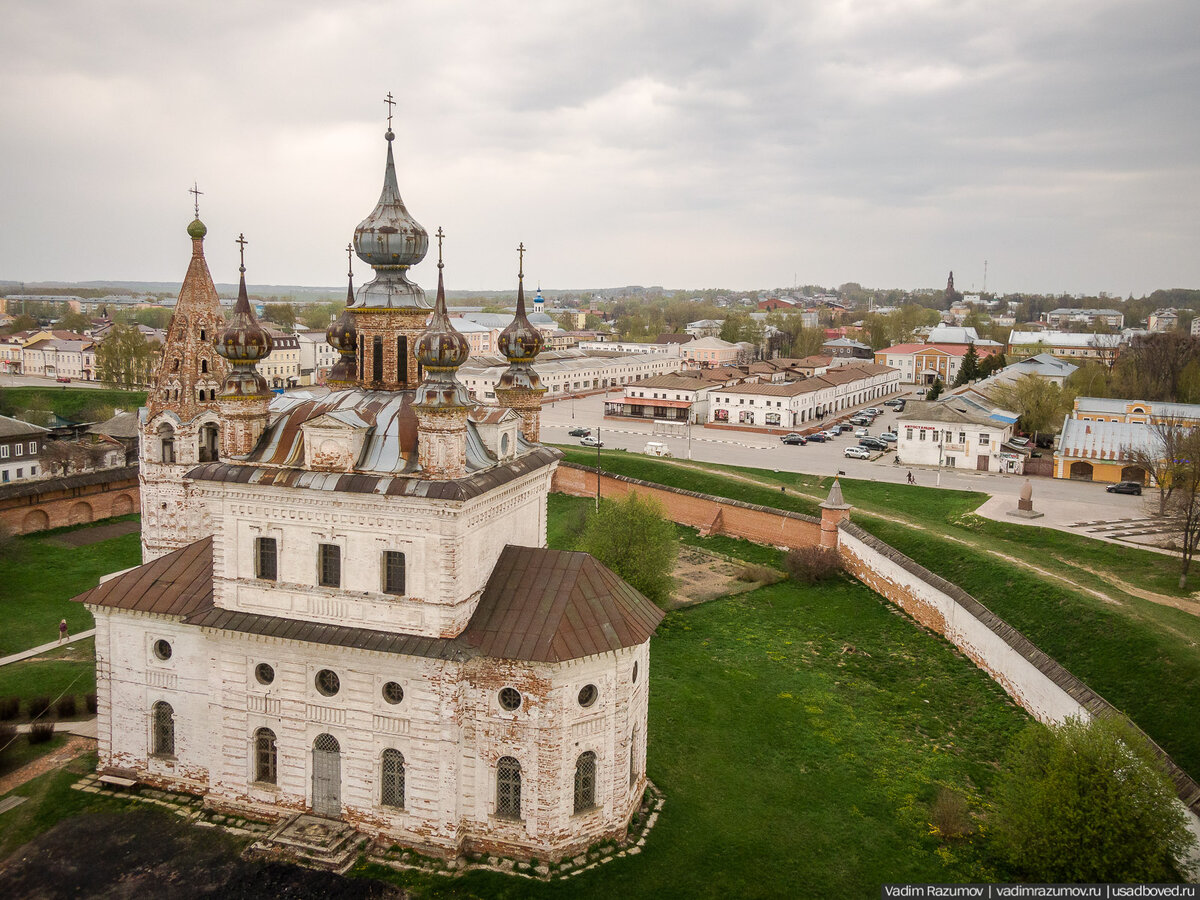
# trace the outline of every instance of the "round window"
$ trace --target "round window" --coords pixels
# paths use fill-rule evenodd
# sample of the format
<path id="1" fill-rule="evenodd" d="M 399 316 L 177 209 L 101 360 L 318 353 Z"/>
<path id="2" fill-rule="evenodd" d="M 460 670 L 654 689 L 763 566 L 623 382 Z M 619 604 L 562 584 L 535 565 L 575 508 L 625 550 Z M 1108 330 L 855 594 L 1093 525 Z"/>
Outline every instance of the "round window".
<path id="1" fill-rule="evenodd" d="M 402 686 L 398 683 L 390 681 L 384 684 L 382 692 L 384 698 L 386 702 L 393 705 L 398 704 L 403 700 L 404 694 Z"/>
<path id="2" fill-rule="evenodd" d="M 263 685 L 268 685 L 272 683 L 275 677 L 275 674 L 272 665 L 265 663 L 259 663 L 255 669 L 255 677 L 258 682 Z"/>
<path id="3" fill-rule="evenodd" d="M 336 673 L 327 669 L 323 669 L 316 674 L 315 685 L 318 692 L 325 696 L 332 696 L 337 694 L 340 688 L 340 679 Z"/>
<path id="4" fill-rule="evenodd" d="M 167 660 L 171 658 L 172 654 L 172 648 L 169 642 L 162 639 L 154 641 L 153 648 L 154 655 L 160 660 Z"/>
<path id="5" fill-rule="evenodd" d="M 637 661 L 634 661 L 632 672 L 632 682 L 635 683 L 637 682 L 638 672 L 638 665 Z"/>
<path id="6" fill-rule="evenodd" d="M 578 695 L 578 701 L 580 706 L 586 708 L 591 707 L 596 701 L 598 694 L 597 687 L 593 684 L 588 684 L 581 689 Z"/>
<path id="7" fill-rule="evenodd" d="M 501 708 L 508 711 L 513 711 L 519 708 L 522 702 L 522 697 L 519 691 L 510 687 L 506 687 L 499 692 L 498 699 Z"/>

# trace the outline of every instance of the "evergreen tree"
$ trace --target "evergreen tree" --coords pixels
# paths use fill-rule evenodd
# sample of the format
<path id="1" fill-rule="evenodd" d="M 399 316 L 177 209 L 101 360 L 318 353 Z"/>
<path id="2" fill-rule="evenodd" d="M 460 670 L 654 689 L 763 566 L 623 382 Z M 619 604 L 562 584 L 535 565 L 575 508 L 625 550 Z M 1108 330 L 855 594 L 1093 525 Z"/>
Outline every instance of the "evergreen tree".
<path id="1" fill-rule="evenodd" d="M 925 398 L 926 400 L 931 401 L 935 400 L 941 395 L 944 390 L 945 386 L 940 377 L 937 377 L 927 392 Z"/>
<path id="2" fill-rule="evenodd" d="M 978 355 L 974 343 L 970 343 L 964 356 L 956 378 L 953 383 L 953 387 L 958 387 L 978 378 L 980 365 Z"/>

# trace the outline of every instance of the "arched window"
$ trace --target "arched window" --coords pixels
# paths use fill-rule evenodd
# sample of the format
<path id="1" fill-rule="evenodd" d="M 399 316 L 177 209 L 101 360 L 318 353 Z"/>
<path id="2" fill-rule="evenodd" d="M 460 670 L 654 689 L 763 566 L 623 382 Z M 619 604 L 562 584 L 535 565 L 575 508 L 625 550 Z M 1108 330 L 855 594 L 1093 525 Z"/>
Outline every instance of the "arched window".
<path id="1" fill-rule="evenodd" d="M 272 784 L 277 784 L 277 749 L 276 736 L 272 730 L 265 728 L 260 728 L 254 734 L 254 780 L 261 783 Z"/>
<path id="2" fill-rule="evenodd" d="M 381 805 L 398 808 L 403 808 L 405 804 L 405 768 L 403 755 L 395 749 L 388 749 L 383 752 L 381 766 Z"/>
<path id="3" fill-rule="evenodd" d="M 216 461 L 219 457 L 218 448 L 218 428 L 216 424 L 209 423 L 202 426 L 200 432 L 199 461 L 204 462 Z"/>
<path id="4" fill-rule="evenodd" d="M 201 360 L 201 373 L 208 373 L 208 364 L 207 360 Z"/>
<path id="5" fill-rule="evenodd" d="M 596 805 L 595 798 L 596 770 L 596 756 L 594 752 L 588 751 L 579 756 L 576 766 L 574 788 L 574 812 L 578 813 L 591 809 Z"/>
<path id="6" fill-rule="evenodd" d="M 173 756 L 175 751 L 175 733 L 173 709 L 170 704 L 160 700 L 152 706 L 152 754 L 159 756 Z"/>
<path id="7" fill-rule="evenodd" d="M 521 764 L 513 757 L 503 757 L 497 762 L 496 777 L 497 783 L 496 816 L 517 819 L 521 818 Z"/>
<path id="8" fill-rule="evenodd" d="M 383 380 L 383 344 L 381 336 L 377 335 L 373 337 L 372 346 L 372 365 L 371 380 L 377 382 Z"/>
<path id="9" fill-rule="evenodd" d="M 172 358 L 171 371 L 174 372 L 179 372 L 180 368 L 181 360 L 178 358 Z"/>
<path id="10" fill-rule="evenodd" d="M 158 427 L 158 434 L 160 441 L 161 461 L 164 463 L 175 463 L 174 430 L 170 425 L 165 422 Z"/>

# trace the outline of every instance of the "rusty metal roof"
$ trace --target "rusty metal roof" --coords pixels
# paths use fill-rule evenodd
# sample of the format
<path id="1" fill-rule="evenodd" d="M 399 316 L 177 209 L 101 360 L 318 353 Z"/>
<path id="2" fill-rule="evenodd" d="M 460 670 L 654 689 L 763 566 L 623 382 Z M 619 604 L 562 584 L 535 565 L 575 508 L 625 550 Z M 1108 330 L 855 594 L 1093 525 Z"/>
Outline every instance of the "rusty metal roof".
<path id="1" fill-rule="evenodd" d="M 477 656 L 537 662 L 561 662 L 639 645 L 651 636 L 664 615 L 655 605 L 588 554 L 509 545 L 502 551 L 468 627 L 457 638 L 432 638 L 404 633 L 335 625 L 224 609 L 213 605 L 213 542 L 211 536 L 121 575 L 73 599 L 88 604 L 177 616 L 190 625 L 313 643 L 447 660 L 463 660 Z"/>
<path id="2" fill-rule="evenodd" d="M 132 569 L 74 598 L 77 602 L 184 617 L 213 607 L 213 538 L 208 537 L 145 564 Z"/>
<path id="3" fill-rule="evenodd" d="M 665 614 L 644 596 L 586 553 L 508 545 L 501 553 L 476 610 L 461 638 L 489 658 L 560 662 L 638 645 L 649 638 Z"/>

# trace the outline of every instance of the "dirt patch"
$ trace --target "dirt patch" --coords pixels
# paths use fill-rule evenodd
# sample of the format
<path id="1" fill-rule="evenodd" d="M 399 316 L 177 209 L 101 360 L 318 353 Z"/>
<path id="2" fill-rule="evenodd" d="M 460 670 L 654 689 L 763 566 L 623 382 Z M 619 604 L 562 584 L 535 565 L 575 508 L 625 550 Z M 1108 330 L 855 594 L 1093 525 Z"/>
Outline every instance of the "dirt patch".
<path id="1" fill-rule="evenodd" d="M 0 778 L 0 796 L 7 793 L 50 770 L 62 767 L 80 755 L 95 749 L 96 739 L 72 735 L 62 746 L 52 752 L 33 760 L 20 768 Z M 16 740 L 26 740 L 25 736 L 21 735 Z"/>
<path id="2" fill-rule="evenodd" d="M 698 604 L 721 597 L 753 590 L 764 582 L 750 582 L 739 580 L 738 576 L 747 566 L 743 563 L 687 545 L 681 545 L 674 570 L 675 588 L 671 601 L 671 609 Z"/>
<path id="3" fill-rule="evenodd" d="M 170 896 L 173 900 L 204 897 L 235 898 L 277 897 L 298 900 L 309 898 L 402 898 L 407 895 L 395 887 L 374 881 L 346 878 L 278 862 L 244 861 L 239 854 L 245 842 L 217 829 L 203 829 L 180 820 L 177 816 L 150 810 L 133 810 L 121 813 L 92 814 L 65 820 L 0 863 L 0 896 L 50 899 L 83 897 L 117 898 Z"/>
<path id="4" fill-rule="evenodd" d="M 1079 566 L 1083 570 L 1102 578 L 1125 593 L 1144 599 L 1157 604 L 1172 607 L 1196 616 L 1200 616 L 1200 601 L 1160 594 L 1140 588 L 1118 578 L 1110 572 L 1097 570 L 1089 567 Z"/>
<path id="5" fill-rule="evenodd" d="M 140 521 L 124 521 L 111 524 L 79 529 L 75 531 L 69 532 L 47 539 L 46 543 L 62 546 L 81 547 L 140 531 Z"/>

